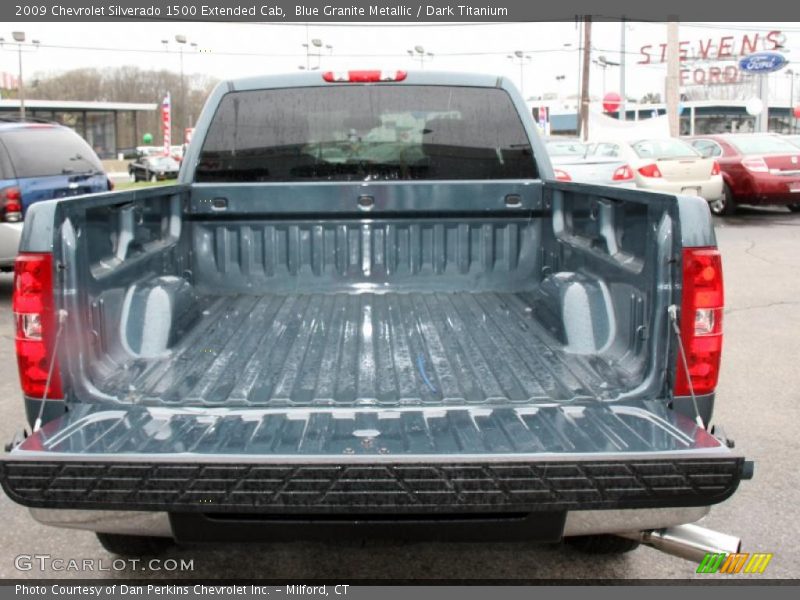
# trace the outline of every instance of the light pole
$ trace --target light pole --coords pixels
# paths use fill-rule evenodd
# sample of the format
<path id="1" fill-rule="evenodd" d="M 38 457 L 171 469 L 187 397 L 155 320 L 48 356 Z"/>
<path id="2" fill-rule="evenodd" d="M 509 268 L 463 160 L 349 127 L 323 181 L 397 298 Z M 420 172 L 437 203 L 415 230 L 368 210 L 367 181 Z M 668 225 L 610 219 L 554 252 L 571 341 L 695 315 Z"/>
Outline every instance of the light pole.
<path id="1" fill-rule="evenodd" d="M 24 120 L 26 115 L 25 105 L 23 73 L 22 60 L 22 43 L 26 40 L 25 32 L 21 31 L 12 32 L 13 39 L 17 42 L 18 50 L 18 68 L 19 88 L 20 110 L 20 118 Z"/>
<path id="2" fill-rule="evenodd" d="M 406 50 L 408 54 L 412 59 L 419 60 L 421 69 L 424 69 L 424 63 L 433 59 L 435 55 L 431 52 L 426 52 L 423 46 L 419 45 L 415 45 L 413 49 Z"/>
<path id="3" fill-rule="evenodd" d="M 556 75 L 555 77 L 557 84 L 557 94 L 559 102 L 563 101 L 562 100 L 562 82 L 566 80 L 566 76 L 562 74 L 563 75 Z"/>
<path id="4" fill-rule="evenodd" d="M 26 35 L 24 31 L 13 31 L 12 36 L 17 45 L 18 57 L 18 88 L 20 104 L 20 117 L 23 121 L 26 116 L 24 83 L 23 76 L 23 64 L 22 60 L 23 48 L 26 39 Z M 37 50 L 40 43 L 39 40 L 32 40 L 32 44 Z M 0 47 L 5 42 L 4 38 L 0 37 Z"/>
<path id="5" fill-rule="evenodd" d="M 187 117 L 185 92 L 184 71 L 183 50 L 184 46 L 187 42 L 186 36 L 178 33 L 175 37 L 175 41 L 179 44 L 180 78 L 180 101 L 183 124 L 181 138 L 185 144 L 185 130 L 187 126 L 186 115 Z"/>
<path id="6" fill-rule="evenodd" d="M 513 62 L 519 64 L 520 74 L 520 92 L 524 98 L 524 64 L 532 62 L 532 57 L 526 54 L 520 50 L 515 50 L 513 54 L 506 57 Z"/>
<path id="7" fill-rule="evenodd" d="M 302 45 L 305 49 L 306 55 L 306 61 L 305 70 L 312 70 L 310 65 L 311 47 L 313 45 L 317 45 L 317 43 L 321 44 L 321 40 L 315 39 L 311 40 L 311 44 L 307 43 L 303 43 Z"/>
<path id="8" fill-rule="evenodd" d="M 591 61 L 595 64 L 602 68 L 603 73 L 602 86 L 602 90 L 604 96 L 606 92 L 606 71 L 609 66 L 620 66 L 620 63 L 614 62 L 607 60 L 605 56 L 601 55 L 598 59 Z"/>
<path id="9" fill-rule="evenodd" d="M 306 66 L 298 65 L 299 70 L 317 70 L 321 68 L 321 63 L 322 51 L 323 49 L 327 50 L 329 55 L 332 54 L 333 46 L 329 44 L 324 44 L 322 40 L 318 38 L 314 38 L 308 43 L 303 43 L 301 46 L 305 48 L 306 56 Z M 314 55 L 317 59 L 317 65 L 312 67 L 310 64 L 310 57 Z M 312 48 L 317 50 L 316 52 L 312 52 Z"/>

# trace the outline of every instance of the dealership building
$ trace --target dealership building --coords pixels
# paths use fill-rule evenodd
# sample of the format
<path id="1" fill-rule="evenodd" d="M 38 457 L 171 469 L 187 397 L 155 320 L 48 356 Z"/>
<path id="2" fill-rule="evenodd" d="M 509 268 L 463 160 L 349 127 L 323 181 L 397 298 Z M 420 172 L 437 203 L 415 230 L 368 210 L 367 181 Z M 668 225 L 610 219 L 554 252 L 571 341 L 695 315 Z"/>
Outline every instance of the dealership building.
<path id="1" fill-rule="evenodd" d="M 702 101 L 681 101 L 680 135 L 694 135 L 724 133 L 742 133 L 755 131 L 755 117 L 747 113 L 745 101 L 702 100 Z M 570 98 L 567 102 L 553 100 L 529 101 L 534 117 L 538 119 L 541 107 L 546 107 L 549 114 L 549 130 L 552 135 L 577 135 L 577 112 L 574 99 Z M 793 116 L 791 107 L 787 105 L 773 104 L 768 108 L 768 128 L 769 132 L 789 134 L 800 131 L 800 123 Z M 639 121 L 666 114 L 666 104 L 649 104 L 627 103 L 625 112 L 627 121 Z M 601 102 L 591 104 L 598 111 L 602 110 Z M 618 113 L 607 113 L 611 116 L 618 116 Z"/>
<path id="2" fill-rule="evenodd" d="M 102 159 L 115 158 L 120 154 L 128 153 L 138 144 L 144 131 L 142 121 L 143 114 L 152 113 L 157 110 L 158 105 L 153 103 L 102 102 L 78 101 L 33 100 L 25 100 L 26 117 L 57 122 L 72 128 L 84 138 Z M 0 104 L 0 116 L 19 116 L 20 102 L 16 99 L 1 99 Z"/>

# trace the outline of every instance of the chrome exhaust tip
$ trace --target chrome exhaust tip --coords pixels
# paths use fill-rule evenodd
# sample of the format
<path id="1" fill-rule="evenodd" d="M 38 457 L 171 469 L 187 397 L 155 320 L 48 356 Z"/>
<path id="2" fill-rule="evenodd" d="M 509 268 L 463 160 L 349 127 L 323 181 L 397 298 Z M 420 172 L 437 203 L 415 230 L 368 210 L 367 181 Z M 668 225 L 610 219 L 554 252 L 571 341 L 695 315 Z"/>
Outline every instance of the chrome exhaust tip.
<path id="1" fill-rule="evenodd" d="M 648 546 L 666 553 L 695 562 L 700 563 L 708 553 L 714 554 L 718 553 L 735 554 L 741 550 L 741 538 L 725 534 L 693 524 L 686 524 L 660 529 L 616 534 L 622 537 L 636 540 Z"/>

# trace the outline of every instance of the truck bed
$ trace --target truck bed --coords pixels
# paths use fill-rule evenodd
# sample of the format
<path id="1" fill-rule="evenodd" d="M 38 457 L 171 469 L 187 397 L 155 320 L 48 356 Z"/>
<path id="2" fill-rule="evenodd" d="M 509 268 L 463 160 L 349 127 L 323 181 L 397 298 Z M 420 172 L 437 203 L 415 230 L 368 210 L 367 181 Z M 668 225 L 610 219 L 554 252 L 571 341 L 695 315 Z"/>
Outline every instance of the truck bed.
<path id="1" fill-rule="evenodd" d="M 134 359 L 94 383 L 103 392 L 138 403 L 240 406 L 363 406 L 368 405 L 389 406 L 451 404 L 496 404 L 538 401 L 605 398 L 627 385 L 625 372 L 601 359 L 570 353 L 536 320 L 537 293 L 460 293 L 323 294 L 202 296 L 198 301 L 199 318 L 190 331 L 164 356 L 150 360 Z"/>

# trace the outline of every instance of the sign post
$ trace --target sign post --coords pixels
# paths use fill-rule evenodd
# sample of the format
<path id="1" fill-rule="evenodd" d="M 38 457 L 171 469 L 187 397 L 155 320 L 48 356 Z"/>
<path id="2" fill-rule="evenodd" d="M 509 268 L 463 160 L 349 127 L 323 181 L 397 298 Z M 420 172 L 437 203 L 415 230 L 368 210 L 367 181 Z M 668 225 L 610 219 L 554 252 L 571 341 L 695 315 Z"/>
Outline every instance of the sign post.
<path id="1" fill-rule="evenodd" d="M 665 84 L 665 101 L 671 137 L 676 137 L 680 136 L 680 123 L 677 109 L 680 99 L 680 65 L 679 42 L 679 27 L 677 17 L 672 15 L 667 22 L 667 45 L 666 49 L 667 73 Z"/>
<path id="2" fill-rule="evenodd" d="M 769 122 L 768 116 L 769 114 L 769 87 L 768 74 L 757 74 L 758 79 L 759 93 L 759 98 L 762 102 L 763 108 L 756 117 L 755 127 L 755 131 L 762 133 L 768 132 Z"/>

